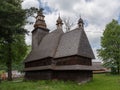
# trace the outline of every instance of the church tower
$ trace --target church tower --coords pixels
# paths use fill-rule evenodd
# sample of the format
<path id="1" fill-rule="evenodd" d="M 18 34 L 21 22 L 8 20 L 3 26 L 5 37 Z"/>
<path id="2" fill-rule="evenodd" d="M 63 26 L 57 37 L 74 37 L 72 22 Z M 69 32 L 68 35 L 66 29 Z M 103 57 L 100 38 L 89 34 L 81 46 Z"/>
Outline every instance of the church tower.
<path id="1" fill-rule="evenodd" d="M 49 33 L 49 29 L 48 31 L 47 26 L 44 19 L 45 17 L 43 14 L 43 8 L 41 8 L 38 12 L 36 17 L 36 21 L 34 25 L 34 30 L 32 32 L 32 48 L 33 50 L 37 49 L 39 44 L 40 44 L 41 41 L 44 36 Z"/>
<path id="2" fill-rule="evenodd" d="M 59 16 L 56 22 L 57 22 L 56 25 L 57 25 L 57 29 L 62 29 L 62 27 L 63 23 L 61 18 L 59 17 L 61 16 Z"/>
<path id="3" fill-rule="evenodd" d="M 43 8 L 41 8 L 38 12 L 36 17 L 36 21 L 34 27 L 37 28 L 39 27 L 42 28 L 46 29 L 46 24 L 44 19 L 45 17 L 43 14 Z"/>
<path id="4" fill-rule="evenodd" d="M 82 18 L 80 16 L 80 19 L 78 21 L 78 28 L 83 29 L 84 29 L 84 23 Z"/>

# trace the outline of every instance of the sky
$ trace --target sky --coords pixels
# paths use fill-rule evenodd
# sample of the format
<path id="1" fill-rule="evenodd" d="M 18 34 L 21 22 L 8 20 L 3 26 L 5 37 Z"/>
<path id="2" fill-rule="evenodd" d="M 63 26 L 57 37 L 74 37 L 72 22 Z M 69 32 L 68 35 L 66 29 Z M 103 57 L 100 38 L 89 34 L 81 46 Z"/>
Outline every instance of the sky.
<path id="1" fill-rule="evenodd" d="M 46 20 L 47 28 L 48 28 L 52 31 L 56 29 L 56 21 L 59 15 L 59 13 L 62 18 L 65 17 L 69 17 L 71 20 L 72 23 L 73 21 L 75 25 L 74 27 L 78 26 L 77 25 L 78 20 L 80 16 L 81 16 L 84 21 L 85 25 L 84 24 L 84 29 L 86 33 L 92 48 L 96 58 L 94 61 L 100 61 L 100 60 L 97 55 L 97 51 L 96 50 L 101 48 L 100 43 L 100 39 L 103 34 L 103 33 L 105 29 L 106 24 L 107 24 L 113 20 L 111 19 L 115 19 L 119 21 L 120 23 L 120 0 L 24 0 L 24 1 L 22 4 L 22 8 L 24 9 L 28 8 L 33 7 L 39 8 L 40 7 L 44 8 L 45 22 Z M 31 44 L 31 34 L 30 32 L 29 36 L 26 36 L 26 40 L 27 44 Z M 24 27 L 30 31 L 31 31 L 34 29 L 33 25 L 27 25 Z M 29 18 L 29 20 L 35 22 L 35 18 Z"/>

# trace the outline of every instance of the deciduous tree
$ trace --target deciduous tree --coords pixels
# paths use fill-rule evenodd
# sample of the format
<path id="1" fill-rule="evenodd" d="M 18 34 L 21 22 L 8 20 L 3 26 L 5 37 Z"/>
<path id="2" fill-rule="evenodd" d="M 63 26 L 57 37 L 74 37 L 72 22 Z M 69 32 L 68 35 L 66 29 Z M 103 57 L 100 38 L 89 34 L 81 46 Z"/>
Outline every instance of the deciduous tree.
<path id="1" fill-rule="evenodd" d="M 101 38 L 101 49 L 98 50 L 98 53 L 101 58 L 103 61 L 105 66 L 111 68 L 112 72 L 114 72 L 118 74 L 120 74 L 120 26 L 116 20 L 112 20 L 112 22 L 111 22 L 108 24 L 107 24 L 104 32 L 102 37 Z"/>

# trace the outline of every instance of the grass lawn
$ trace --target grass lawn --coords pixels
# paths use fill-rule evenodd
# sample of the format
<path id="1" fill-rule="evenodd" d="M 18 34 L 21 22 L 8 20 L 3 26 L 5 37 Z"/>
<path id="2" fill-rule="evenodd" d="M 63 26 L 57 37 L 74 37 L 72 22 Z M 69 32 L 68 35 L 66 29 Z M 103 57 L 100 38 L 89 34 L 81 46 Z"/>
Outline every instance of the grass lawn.
<path id="1" fill-rule="evenodd" d="M 94 76 L 93 80 L 85 84 L 79 85 L 77 83 L 71 82 L 55 81 L 39 81 L 35 82 L 31 81 L 24 82 L 14 81 L 11 82 L 5 81 L 1 83 L 0 84 L 0 90 L 120 90 L 120 76 L 107 75 L 103 74 L 98 74 L 94 75 Z"/>

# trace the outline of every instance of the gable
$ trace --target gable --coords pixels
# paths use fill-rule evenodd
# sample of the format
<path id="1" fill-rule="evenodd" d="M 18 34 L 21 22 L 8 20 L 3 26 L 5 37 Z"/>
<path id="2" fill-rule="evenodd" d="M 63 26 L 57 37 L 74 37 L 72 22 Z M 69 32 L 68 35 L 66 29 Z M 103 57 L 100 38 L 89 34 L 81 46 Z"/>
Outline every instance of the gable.
<path id="1" fill-rule="evenodd" d="M 76 29 L 77 30 L 74 30 L 64 34 L 61 38 L 57 51 L 55 55 L 55 58 L 66 57 L 66 56 L 77 55 L 78 51 L 80 37 L 81 35 L 81 31 Z"/>
<path id="2" fill-rule="evenodd" d="M 64 34 L 61 38 L 60 42 L 58 46 L 56 54 L 55 53 L 55 58 L 65 57 L 74 55 L 78 55 L 89 58 L 93 59 L 95 58 L 91 47 L 89 43 L 88 39 L 83 29 L 76 28 L 75 30 L 69 32 Z"/>
<path id="3" fill-rule="evenodd" d="M 90 58 L 94 59 L 95 57 L 93 53 L 92 49 L 89 42 L 84 30 L 80 31 L 82 32 L 80 39 L 78 51 L 78 55 L 79 55 Z"/>

